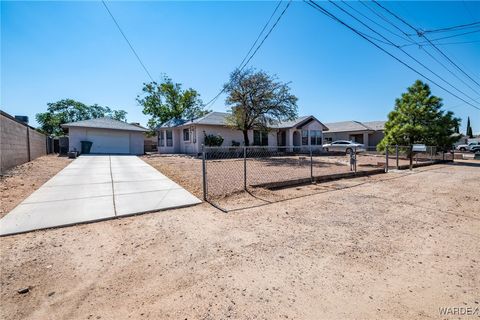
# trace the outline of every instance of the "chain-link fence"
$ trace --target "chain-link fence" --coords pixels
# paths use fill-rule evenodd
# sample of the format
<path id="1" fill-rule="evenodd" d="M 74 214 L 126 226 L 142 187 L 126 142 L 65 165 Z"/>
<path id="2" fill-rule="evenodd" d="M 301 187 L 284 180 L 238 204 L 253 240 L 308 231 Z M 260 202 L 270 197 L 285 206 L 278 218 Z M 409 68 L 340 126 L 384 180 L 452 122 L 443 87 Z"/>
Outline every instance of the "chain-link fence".
<path id="1" fill-rule="evenodd" d="M 390 146 L 380 153 L 375 147 L 343 147 L 325 149 L 320 146 L 302 147 L 258 147 L 205 147 L 203 151 L 203 183 L 204 199 L 225 211 L 229 211 L 238 207 L 252 206 L 267 202 L 274 202 L 315 193 L 324 190 L 319 182 L 371 174 L 382 173 L 394 168 L 403 169 L 410 167 L 410 157 L 414 166 L 426 163 L 432 163 L 437 160 L 447 160 L 444 153 L 437 152 L 435 147 L 428 147 L 423 151 L 412 151 L 412 147 Z"/>

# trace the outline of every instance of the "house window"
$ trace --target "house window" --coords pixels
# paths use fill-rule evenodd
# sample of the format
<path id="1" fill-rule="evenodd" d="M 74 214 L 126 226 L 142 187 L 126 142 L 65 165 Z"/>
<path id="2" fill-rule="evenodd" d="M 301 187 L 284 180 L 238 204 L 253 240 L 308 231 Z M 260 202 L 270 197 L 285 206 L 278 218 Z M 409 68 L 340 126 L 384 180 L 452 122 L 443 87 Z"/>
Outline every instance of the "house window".
<path id="1" fill-rule="evenodd" d="M 268 146 L 268 132 L 258 130 L 254 130 L 253 132 L 254 136 L 254 146 Z"/>
<path id="2" fill-rule="evenodd" d="M 308 145 L 308 130 L 302 130 L 302 145 Z"/>
<path id="3" fill-rule="evenodd" d="M 311 136 L 310 143 L 312 145 L 322 145 L 321 131 L 319 130 L 311 130 L 310 133 L 310 138 Z"/>
<path id="4" fill-rule="evenodd" d="M 334 139 L 330 137 L 326 137 L 324 138 L 326 143 L 331 143 L 333 140 Z"/>
<path id="5" fill-rule="evenodd" d="M 173 145 L 173 135 L 172 130 L 166 130 L 166 146 L 168 147 L 172 147 Z"/>
<path id="6" fill-rule="evenodd" d="M 165 141 L 164 130 L 160 130 L 159 137 L 159 145 L 160 147 L 164 147 L 165 143 Z"/>
<path id="7" fill-rule="evenodd" d="M 183 129 L 183 141 L 190 141 L 190 132 L 188 128 L 187 129 Z"/>

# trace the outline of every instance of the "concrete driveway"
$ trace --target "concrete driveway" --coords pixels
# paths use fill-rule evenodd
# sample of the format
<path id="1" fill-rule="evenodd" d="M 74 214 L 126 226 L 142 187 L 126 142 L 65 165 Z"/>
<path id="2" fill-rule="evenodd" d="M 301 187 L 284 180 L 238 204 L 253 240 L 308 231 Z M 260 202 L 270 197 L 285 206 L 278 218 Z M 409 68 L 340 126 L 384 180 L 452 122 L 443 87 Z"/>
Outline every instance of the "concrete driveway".
<path id="1" fill-rule="evenodd" d="M 6 235 L 53 227 L 66 226 L 86 222 L 98 221 L 117 217 L 192 205 L 200 203 L 200 200 L 136 156 L 82 156 L 75 160 L 33 193 L 9 213 L 0 220 L 0 235 Z"/>

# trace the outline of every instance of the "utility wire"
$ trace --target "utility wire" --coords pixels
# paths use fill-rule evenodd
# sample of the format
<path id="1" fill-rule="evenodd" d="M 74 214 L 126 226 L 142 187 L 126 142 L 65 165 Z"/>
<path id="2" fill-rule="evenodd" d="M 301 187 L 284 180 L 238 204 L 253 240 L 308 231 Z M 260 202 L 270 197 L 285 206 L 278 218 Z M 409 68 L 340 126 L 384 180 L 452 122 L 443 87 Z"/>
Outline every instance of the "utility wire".
<path id="1" fill-rule="evenodd" d="M 453 96 L 469 105 L 478 110 L 480 110 L 480 108 L 474 105 L 467 101 L 440 85 L 436 82 L 415 69 L 406 63 L 377 44 L 369 39 L 368 37 L 363 36 L 361 32 L 352 27 L 322 7 L 312 0 L 303 0 L 310 6 L 333 20 L 338 22 L 346 27 L 376 47 L 408 68 L 421 76 Z"/>
<path id="2" fill-rule="evenodd" d="M 456 37 L 468 34 L 476 33 L 480 32 L 480 30 L 475 30 L 467 32 L 464 33 L 447 36 L 433 39 L 429 40 L 431 41 L 435 41 L 447 39 Z M 409 46 L 417 44 L 427 44 L 430 42 L 427 40 L 423 41 L 410 44 L 402 45 L 405 46 Z"/>
<path id="3" fill-rule="evenodd" d="M 366 27 L 371 31 L 383 38 L 402 52 L 417 63 L 434 75 L 455 90 L 462 94 L 469 99 L 474 101 L 474 99 L 453 85 L 448 81 L 438 74 L 432 70 L 423 63 L 403 49 L 378 32 L 356 17 L 341 7 L 333 1 L 329 0 L 329 2 L 348 15 Z M 431 55 L 426 51 L 424 51 L 428 54 L 436 61 L 446 68 L 443 64 Z M 478 94 L 480 94 L 474 89 L 470 87 L 473 90 Z M 457 74 L 451 73 L 455 76 Z M 458 79 L 462 81 L 459 77 Z M 469 85 L 465 83 L 467 86 Z"/>
<path id="4" fill-rule="evenodd" d="M 360 15 L 373 23 L 378 26 L 390 33 L 404 40 L 405 41 L 410 42 L 411 44 L 415 44 L 413 43 L 415 42 L 410 39 L 398 34 L 387 28 L 381 24 L 370 18 L 366 15 L 364 14 L 360 11 L 356 9 L 346 1 L 342 0 L 340 1 L 349 7 L 353 10 Z"/>
<path id="5" fill-rule="evenodd" d="M 263 27 L 259 34 L 247 53 L 243 59 L 240 64 L 241 67 L 245 61 L 257 43 L 263 33 L 267 27 L 270 23 L 275 14 L 280 6 L 283 0 L 280 0 L 274 10 L 270 17 Z"/>
<path id="6" fill-rule="evenodd" d="M 102 2 L 104 6 L 107 11 L 125 40 L 136 57 L 138 61 L 153 83 L 154 82 L 155 82 L 153 78 L 143 62 L 142 61 L 131 43 L 128 39 L 117 21 L 110 10 L 109 9 L 105 1 L 103 0 L 102 1 Z"/>
<path id="7" fill-rule="evenodd" d="M 480 87 L 480 84 L 461 68 L 441 50 L 424 34 L 419 30 L 413 26 L 404 19 L 387 8 L 383 6 L 375 0 L 372 0 L 374 3 L 399 20 L 401 21 L 412 29 L 420 36 L 424 38 L 446 59 L 452 64 L 460 71 L 472 81 Z"/>
<path id="8" fill-rule="evenodd" d="M 257 47 L 253 52 L 248 59 L 244 58 L 241 63 L 237 68 L 239 72 L 243 70 L 248 64 L 255 55 L 277 25 L 280 20 L 283 16 L 286 11 L 289 7 L 292 1 L 290 0 L 279 16 L 274 23 Z M 214 97 L 205 104 L 204 103 L 204 108 L 215 102 L 218 98 L 225 90 L 225 85 L 220 92 Z M 255 41 L 253 47 L 260 37 L 268 24 L 277 10 L 279 5 L 282 1 L 281 0 L 275 9 L 272 15 L 263 29 Z M 251 52 L 252 48 L 248 51 Z"/>
<path id="9" fill-rule="evenodd" d="M 475 22 L 467 24 L 466 24 L 448 27 L 436 29 L 428 30 L 423 30 L 423 33 L 430 33 L 445 32 L 456 31 L 459 29 L 467 29 L 480 25 L 480 22 Z M 415 34 L 410 34 L 413 35 L 417 35 Z"/>
<path id="10" fill-rule="evenodd" d="M 422 47 L 421 43 L 414 41 L 413 42 L 412 36 L 411 34 L 407 34 L 406 32 L 402 30 L 402 33 L 410 39 L 412 39 L 413 43 L 411 44 L 406 44 L 398 48 L 401 49 L 403 47 L 417 44 L 428 56 L 439 64 L 444 68 L 451 74 L 460 81 L 477 94 L 479 94 L 479 92 L 470 85 L 444 64 L 423 47 Z M 456 88 L 448 82 L 442 79 L 443 81 L 447 83 L 458 91 L 461 92 L 461 91 Z M 469 97 L 472 101 L 473 99 L 464 93 L 462 92 L 465 96 Z M 434 39 L 433 41 L 438 40 L 444 38 Z M 423 42 L 427 44 L 427 41 Z M 386 21 L 389 22 L 389 20 Z M 467 32 L 470 33 L 472 32 Z M 448 38 L 450 37 L 445 37 Z"/>

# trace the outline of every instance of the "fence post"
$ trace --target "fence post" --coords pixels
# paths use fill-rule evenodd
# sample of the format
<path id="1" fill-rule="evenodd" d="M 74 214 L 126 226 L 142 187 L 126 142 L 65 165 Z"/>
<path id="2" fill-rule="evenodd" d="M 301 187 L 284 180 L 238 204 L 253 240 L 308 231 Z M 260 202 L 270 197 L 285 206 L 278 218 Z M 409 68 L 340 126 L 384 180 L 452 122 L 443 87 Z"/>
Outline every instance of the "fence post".
<path id="1" fill-rule="evenodd" d="M 245 146 L 243 147 L 244 165 L 244 189 L 246 192 L 247 188 L 247 147 Z"/>
<path id="2" fill-rule="evenodd" d="M 412 170 L 413 168 L 413 145 L 410 145 L 410 154 L 409 159 L 410 157 L 410 162 L 409 169 Z"/>
<path id="3" fill-rule="evenodd" d="M 355 145 L 354 150 L 354 171 L 356 175 L 357 172 L 357 148 Z"/>
<path id="4" fill-rule="evenodd" d="M 385 167 L 384 169 L 386 174 L 388 172 L 389 162 L 389 145 L 386 145 L 385 153 L 386 157 L 385 163 Z"/>
<path id="5" fill-rule="evenodd" d="M 312 148 L 311 144 L 309 148 L 310 150 L 310 172 L 311 180 L 312 184 L 314 182 L 313 171 L 313 159 Z"/>
<path id="6" fill-rule="evenodd" d="M 396 169 L 399 170 L 399 152 L 398 143 L 396 146 Z"/>
<path id="7" fill-rule="evenodd" d="M 206 202 L 207 200 L 207 191 L 206 170 L 206 154 L 204 145 L 202 143 L 202 169 L 203 187 L 203 198 Z"/>

